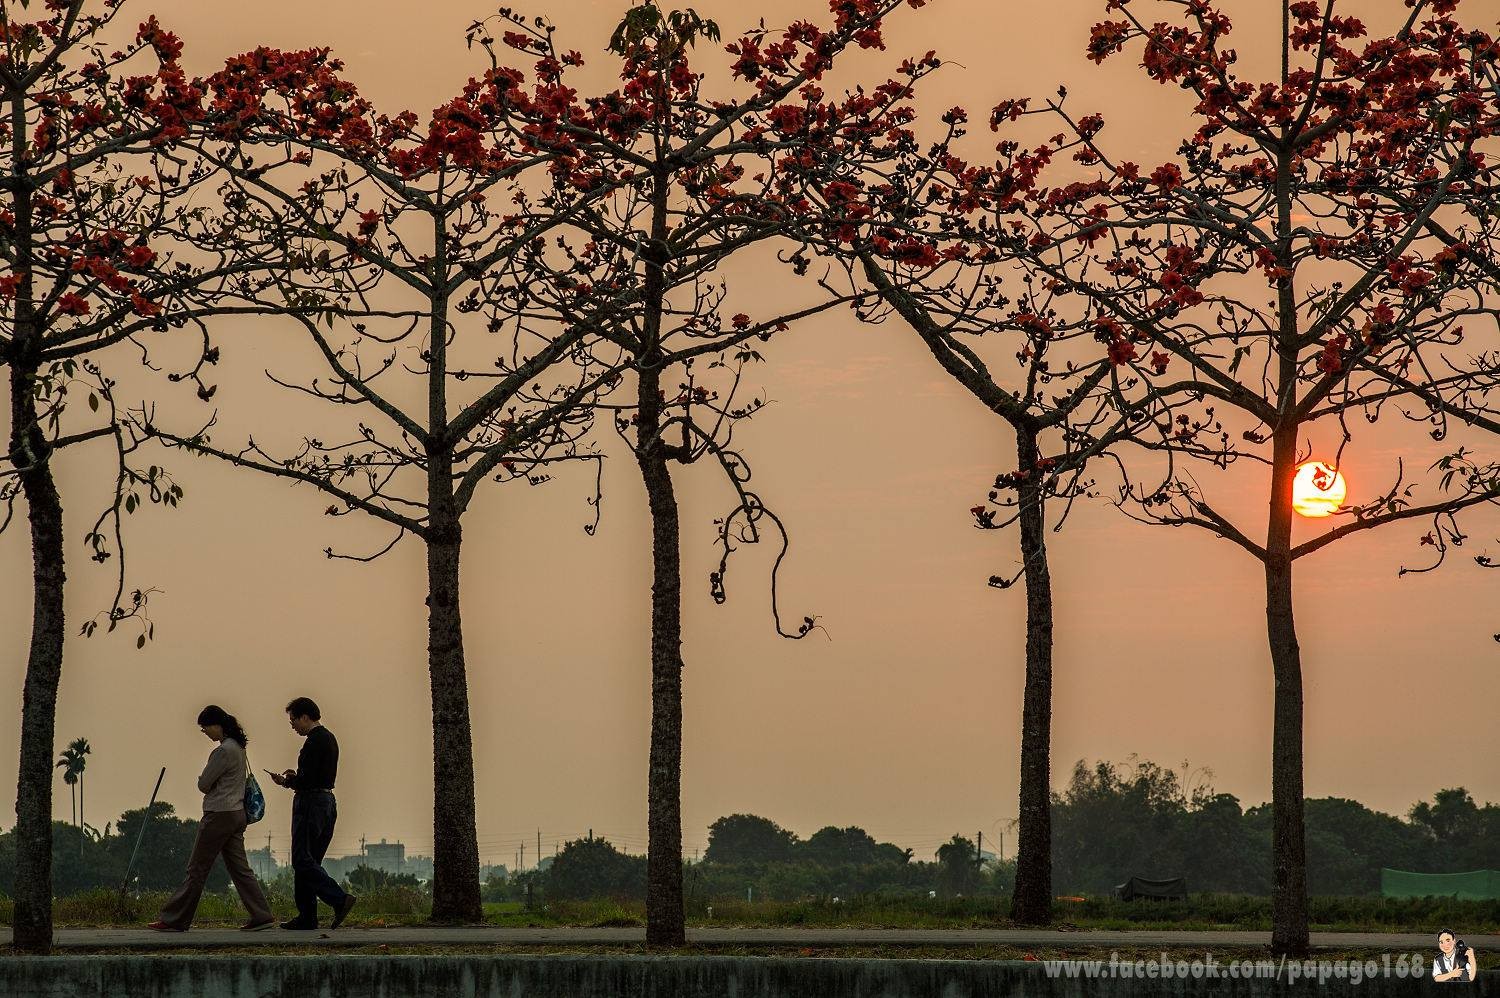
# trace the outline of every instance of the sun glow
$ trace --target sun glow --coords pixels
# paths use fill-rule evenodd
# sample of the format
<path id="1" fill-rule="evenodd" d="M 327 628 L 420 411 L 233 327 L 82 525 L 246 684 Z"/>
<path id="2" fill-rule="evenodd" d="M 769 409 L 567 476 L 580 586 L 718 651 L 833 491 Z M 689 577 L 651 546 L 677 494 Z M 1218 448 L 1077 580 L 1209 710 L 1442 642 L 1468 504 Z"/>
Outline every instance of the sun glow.
<path id="1" fill-rule="evenodd" d="M 1311 461 L 1301 464 L 1297 469 L 1293 484 L 1293 509 L 1304 517 L 1319 518 L 1331 515 L 1343 504 L 1347 491 L 1345 479 L 1341 473 L 1319 461 Z"/>

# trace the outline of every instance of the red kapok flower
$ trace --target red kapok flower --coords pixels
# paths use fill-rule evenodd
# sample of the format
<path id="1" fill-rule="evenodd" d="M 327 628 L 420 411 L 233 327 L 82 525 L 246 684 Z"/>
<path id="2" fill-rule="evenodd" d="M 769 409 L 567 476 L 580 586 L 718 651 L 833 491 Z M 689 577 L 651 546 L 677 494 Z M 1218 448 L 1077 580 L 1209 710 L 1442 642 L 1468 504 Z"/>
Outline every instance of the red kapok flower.
<path id="1" fill-rule="evenodd" d="M 1108 351 L 1108 356 L 1111 363 L 1117 366 L 1125 364 L 1137 358 L 1136 346 L 1128 340 L 1122 339 L 1116 339 L 1109 344 Z"/>
<path id="2" fill-rule="evenodd" d="M 57 311 L 62 314 L 82 316 L 90 312 L 90 304 L 84 298 L 72 293 L 64 293 L 57 301 Z"/>
<path id="3" fill-rule="evenodd" d="M 148 266 L 156 260 L 157 254 L 147 246 L 141 245 L 133 245 L 125 252 L 124 257 L 126 264 L 132 267 L 139 268 Z"/>

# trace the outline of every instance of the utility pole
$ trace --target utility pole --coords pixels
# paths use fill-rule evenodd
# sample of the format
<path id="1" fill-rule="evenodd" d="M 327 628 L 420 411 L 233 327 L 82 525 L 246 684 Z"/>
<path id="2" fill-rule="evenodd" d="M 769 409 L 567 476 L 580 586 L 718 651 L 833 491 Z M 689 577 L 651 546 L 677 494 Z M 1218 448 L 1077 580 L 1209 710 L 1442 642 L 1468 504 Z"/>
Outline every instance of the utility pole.
<path id="1" fill-rule="evenodd" d="M 983 834 L 981 829 L 977 834 L 976 857 L 976 868 L 982 868 L 982 838 Z"/>
<path id="2" fill-rule="evenodd" d="M 1000 862 L 1004 862 L 1005 858 L 1004 851 L 1004 840 L 1005 830 L 1007 823 L 1002 817 L 994 821 L 991 826 L 993 836 L 998 834 L 998 858 Z M 1017 822 L 1012 821 L 1007 824 L 1013 828 Z"/>
<path id="3" fill-rule="evenodd" d="M 524 873 L 524 851 L 526 843 L 524 839 L 520 842 L 520 851 L 518 864 L 518 868 Z"/>
<path id="4" fill-rule="evenodd" d="M 537 830 L 536 854 L 538 867 L 540 862 L 542 854 L 541 832 L 539 826 Z"/>

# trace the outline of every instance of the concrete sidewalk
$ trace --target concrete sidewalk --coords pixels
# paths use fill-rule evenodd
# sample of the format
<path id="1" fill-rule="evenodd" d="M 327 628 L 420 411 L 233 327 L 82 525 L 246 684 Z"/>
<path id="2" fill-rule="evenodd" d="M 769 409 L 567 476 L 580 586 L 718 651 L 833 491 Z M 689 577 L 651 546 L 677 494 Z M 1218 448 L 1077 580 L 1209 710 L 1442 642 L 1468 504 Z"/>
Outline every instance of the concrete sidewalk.
<path id="1" fill-rule="evenodd" d="M 175 949 L 305 945 L 309 947 L 448 946 L 541 945 L 545 946 L 636 945 L 645 943 L 643 928 L 533 928 L 408 926 L 384 928 L 345 927 L 333 932 L 324 928 L 314 932 L 271 930 L 253 933 L 217 928 L 196 929 L 186 933 L 158 933 L 143 928 L 59 929 L 54 944 L 59 949 Z M 1146 949 L 1158 947 L 1207 951 L 1269 947 L 1271 933 L 1246 931 L 1080 931 L 1009 929 L 960 929 L 904 930 L 889 929 L 689 928 L 689 943 L 726 946 L 793 947 L 1011 946 L 1056 949 Z M 1314 933 L 1311 945 L 1321 950 L 1365 950 L 1430 956 L 1436 945 L 1431 934 Z M 1481 951 L 1500 944 L 1500 936 L 1470 936 L 1469 942 Z M 11 930 L 0 930 L 0 946 L 11 943 Z"/>

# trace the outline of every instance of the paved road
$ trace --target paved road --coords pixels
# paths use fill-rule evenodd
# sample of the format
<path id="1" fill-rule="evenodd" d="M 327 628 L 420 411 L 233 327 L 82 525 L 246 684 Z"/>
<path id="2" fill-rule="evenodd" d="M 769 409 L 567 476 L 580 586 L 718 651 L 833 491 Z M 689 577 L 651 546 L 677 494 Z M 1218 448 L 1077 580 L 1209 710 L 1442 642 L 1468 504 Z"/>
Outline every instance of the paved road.
<path id="1" fill-rule="evenodd" d="M 55 934 L 58 949 L 126 948 L 131 949 L 309 945 L 308 947 L 462 945 L 627 945 L 644 943 L 643 928 L 562 928 L 438 927 L 411 926 L 383 928 L 344 927 L 337 931 L 297 932 L 274 930 L 246 934 L 230 929 L 200 929 L 185 933 L 158 933 L 143 929 L 61 929 Z M 1269 946 L 1270 932 L 1224 931 L 1077 931 L 1002 929 L 901 930 L 867 929 L 695 928 L 688 931 L 689 942 L 720 945 L 825 947 L 832 946 L 953 946 L 992 945 L 1059 948 L 1095 947 L 1106 949 L 1165 947 L 1208 951 L 1219 949 Z M 1396 953 L 1427 952 L 1435 946 L 1429 934 L 1325 933 L 1312 933 L 1312 946 L 1323 949 L 1372 950 Z M 0 945 L 10 944 L 11 931 L 0 929 Z M 1485 939 L 1473 940 L 1479 948 L 1485 948 Z"/>

